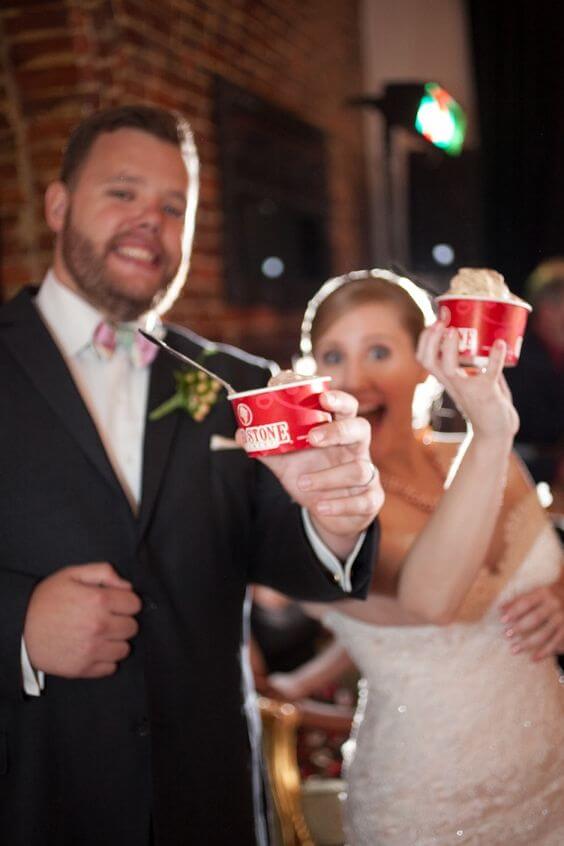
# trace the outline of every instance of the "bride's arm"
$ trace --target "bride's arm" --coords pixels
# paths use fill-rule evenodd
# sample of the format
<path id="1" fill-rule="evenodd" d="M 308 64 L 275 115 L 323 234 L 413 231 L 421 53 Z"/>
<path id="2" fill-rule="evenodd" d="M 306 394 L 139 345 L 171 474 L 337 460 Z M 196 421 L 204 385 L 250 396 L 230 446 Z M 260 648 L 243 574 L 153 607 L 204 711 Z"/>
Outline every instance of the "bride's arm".
<path id="1" fill-rule="evenodd" d="M 415 541 L 403 563 L 398 581 L 398 600 L 404 608 L 429 622 L 443 624 L 452 620 L 484 561 L 501 508 L 513 438 L 518 426 L 518 419 L 502 371 L 506 345 L 498 341 L 493 347 L 486 371 L 473 375 L 458 366 L 456 330 L 444 331 L 442 324 L 438 323 L 422 334 L 418 350 L 418 357 L 422 364 L 442 382 L 449 394 L 469 421 L 471 432 L 462 447 L 444 494 L 430 519 Z M 444 336 L 440 356 L 438 351 Z"/>
<path id="2" fill-rule="evenodd" d="M 433 586 L 420 585 L 417 577 L 425 580 L 433 577 L 428 575 L 432 567 L 436 566 L 437 556 L 430 555 L 430 567 L 419 560 L 422 543 L 417 551 L 413 546 L 400 567 L 400 583 L 402 570 L 408 563 L 419 571 L 413 573 L 411 588 L 415 591 L 427 589 L 432 594 L 429 600 L 425 595 L 418 596 L 418 606 L 412 600 L 410 609 L 405 606 L 405 600 L 379 594 L 370 594 L 365 601 L 343 600 L 330 605 L 350 616 L 369 623 L 380 625 L 397 625 L 444 624 L 452 621 L 451 615 L 433 619 L 432 612 L 434 601 Z M 546 619 L 550 612 L 553 625 L 561 612 L 560 644 L 562 648 L 557 650 L 564 652 L 564 575 L 562 581 L 551 588 L 539 589 L 518 604 L 517 608 L 511 610 L 524 614 L 524 620 L 520 630 L 530 628 L 531 621 L 526 613 L 532 604 L 536 605 L 536 617 L 541 611 Z M 534 493 L 530 479 L 523 471 L 520 461 L 513 452 L 509 461 L 506 503 L 511 506 L 523 501 Z M 444 538 L 443 542 L 454 547 L 451 561 L 456 575 L 459 562 L 466 563 L 464 554 L 457 548 L 461 541 L 460 535 Z M 482 559 L 469 559 L 467 571 L 472 572 L 471 582 Z M 316 605 L 311 607 L 311 612 L 321 615 L 327 611 L 326 606 Z M 424 537 L 428 530 L 430 520 L 416 542 Z M 382 537 L 382 551 L 386 550 L 386 531 Z M 486 540 L 491 539 L 491 534 L 480 539 L 487 549 Z M 437 528 L 436 524 L 429 533 L 435 535 Z M 459 590 L 459 584 L 454 578 L 454 588 Z M 472 544 L 469 549 L 475 553 L 476 545 Z M 434 523 L 438 508 L 432 519 Z M 538 601 L 541 593 L 543 602 Z M 466 592 L 461 599 L 466 599 Z M 555 597 L 558 603 L 552 602 Z M 547 601 L 550 593 L 551 601 Z"/>
<path id="3" fill-rule="evenodd" d="M 399 625 L 423 623 L 446 624 L 452 621 L 485 559 L 502 505 L 514 435 L 518 427 L 518 417 L 502 372 L 506 349 L 504 342 L 494 344 L 486 371 L 475 374 L 458 366 L 458 338 L 456 330 L 446 331 L 442 322 L 437 322 L 422 334 L 418 348 L 418 359 L 443 385 L 469 422 L 470 433 L 461 447 L 447 480 L 445 492 L 435 510 L 409 550 L 400 567 L 396 598 L 372 594 L 363 602 L 348 600 L 337 602 L 333 606 L 358 619 L 381 625 Z"/>

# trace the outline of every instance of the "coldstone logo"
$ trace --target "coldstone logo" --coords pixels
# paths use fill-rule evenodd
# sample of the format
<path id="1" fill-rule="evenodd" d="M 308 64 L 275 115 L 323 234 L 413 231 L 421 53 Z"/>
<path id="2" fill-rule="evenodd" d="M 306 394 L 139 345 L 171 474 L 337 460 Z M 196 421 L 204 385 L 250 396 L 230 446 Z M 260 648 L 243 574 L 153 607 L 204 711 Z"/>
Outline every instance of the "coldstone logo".
<path id="1" fill-rule="evenodd" d="M 289 428 L 289 424 L 284 420 L 246 428 L 245 431 L 245 444 L 247 451 L 251 452 L 260 451 L 272 450 L 276 449 L 283 444 L 292 443 L 292 438 Z"/>
<path id="2" fill-rule="evenodd" d="M 245 427 L 249 426 L 252 422 L 253 418 L 253 414 L 252 411 L 248 405 L 244 403 L 240 403 L 237 407 L 237 412 L 241 425 Z"/>

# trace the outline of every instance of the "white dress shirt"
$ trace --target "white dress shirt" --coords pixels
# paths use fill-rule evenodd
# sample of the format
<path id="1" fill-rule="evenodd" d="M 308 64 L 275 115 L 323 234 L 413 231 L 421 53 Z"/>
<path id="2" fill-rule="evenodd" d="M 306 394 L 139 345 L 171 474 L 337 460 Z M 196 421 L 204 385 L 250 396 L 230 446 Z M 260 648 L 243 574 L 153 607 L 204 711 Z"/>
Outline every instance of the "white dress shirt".
<path id="1" fill-rule="evenodd" d="M 134 511 L 136 511 L 141 499 L 142 469 L 142 454 L 150 368 L 136 366 L 126 350 L 118 346 L 110 358 L 101 357 L 92 344 L 93 333 L 104 316 L 80 296 L 58 281 L 51 269 L 47 274 L 35 299 L 36 306 L 68 366 L 79 391 L 94 421 L 110 461 Z M 344 565 L 326 546 L 316 533 L 306 509 L 302 509 L 304 528 L 315 553 L 345 591 L 351 591 L 351 572 L 354 561 L 365 537 L 364 532 Z M 24 690 L 30 695 L 39 695 L 44 685 L 44 674 L 33 670 L 22 638 L 21 650 Z M 135 324 L 154 332 L 159 323 L 155 313 L 148 313 Z"/>

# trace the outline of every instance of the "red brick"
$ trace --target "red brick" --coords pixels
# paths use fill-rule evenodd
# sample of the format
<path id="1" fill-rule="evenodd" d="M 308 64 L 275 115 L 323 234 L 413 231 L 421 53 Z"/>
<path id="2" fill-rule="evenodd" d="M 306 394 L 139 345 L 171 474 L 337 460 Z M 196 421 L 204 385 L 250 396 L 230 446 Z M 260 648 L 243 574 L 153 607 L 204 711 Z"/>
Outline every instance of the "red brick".
<path id="1" fill-rule="evenodd" d="M 29 41 L 22 41 L 12 44 L 9 48 L 9 54 L 10 60 L 15 69 L 38 60 L 43 60 L 51 54 L 54 58 L 63 54 L 72 52 L 73 43 L 70 35 L 60 35 L 49 35 L 37 40 Z"/>
<path id="2" fill-rule="evenodd" d="M 68 23 L 68 15 L 65 2 L 59 0 L 55 2 L 42 4 L 34 4 L 26 11 L 21 11 L 19 3 L 4 4 L 3 9 L 4 35 L 8 38 L 19 35 L 50 29 L 64 29 Z M 10 13 L 9 7 L 15 8 L 15 14 Z"/>
<path id="3" fill-rule="evenodd" d="M 75 65 L 68 65 L 61 67 L 44 68 L 36 70 L 21 70 L 16 72 L 16 83 L 23 92 L 43 90 L 43 91 L 64 86 L 71 89 L 76 85 L 79 76 Z"/>
<path id="4" fill-rule="evenodd" d="M 20 101 L 14 117 L 0 114 L 0 178 L 6 186 L 1 233 L 10 252 L 3 251 L 0 272 L 5 286 L 29 280 L 33 267 L 48 265 L 53 237 L 41 219 L 41 196 L 48 180 L 57 174 L 61 149 L 71 126 L 84 114 L 100 107 L 121 102 L 141 101 L 180 109 L 192 122 L 202 162 L 201 206 L 198 213 L 194 257 L 187 286 L 172 314 L 215 337 L 227 339 L 268 355 L 267 349 L 282 355 L 295 346 L 295 327 L 299 319 L 267 309 L 235 308 L 225 300 L 220 161 L 213 98 L 213 72 L 218 74 L 317 126 L 328 133 L 328 186 L 331 203 L 331 250 L 336 268 L 363 265 L 363 170 L 360 118 L 341 108 L 345 97 L 360 89 L 356 4 L 350 0 L 254 0 L 158 0 L 90 0 L 86 4 L 55 0 L 3 0 L 2 16 Z M 17 182 L 12 119 L 19 123 L 18 138 L 26 136 L 37 203 L 37 226 L 33 245 L 22 241 L 19 201 L 23 188 Z"/>

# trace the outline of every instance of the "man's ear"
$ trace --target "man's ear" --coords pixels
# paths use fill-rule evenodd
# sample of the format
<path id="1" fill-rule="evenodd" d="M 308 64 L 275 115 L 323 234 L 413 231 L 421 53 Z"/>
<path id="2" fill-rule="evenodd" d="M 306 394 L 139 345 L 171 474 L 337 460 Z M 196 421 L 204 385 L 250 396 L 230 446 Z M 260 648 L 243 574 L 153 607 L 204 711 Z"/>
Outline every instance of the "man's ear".
<path id="1" fill-rule="evenodd" d="M 53 232 L 57 233 L 61 232 L 63 228 L 70 199 L 69 191 L 66 185 L 60 181 L 56 181 L 49 184 L 45 194 L 45 215 L 46 221 L 49 227 Z"/>

